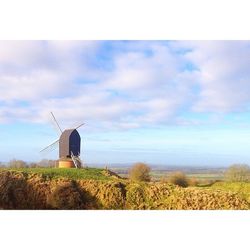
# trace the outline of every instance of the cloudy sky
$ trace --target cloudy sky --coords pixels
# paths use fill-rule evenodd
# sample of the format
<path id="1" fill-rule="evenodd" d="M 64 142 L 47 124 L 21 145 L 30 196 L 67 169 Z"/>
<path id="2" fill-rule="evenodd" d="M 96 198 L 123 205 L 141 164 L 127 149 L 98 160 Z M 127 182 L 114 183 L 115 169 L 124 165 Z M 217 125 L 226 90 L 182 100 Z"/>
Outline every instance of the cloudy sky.
<path id="1" fill-rule="evenodd" d="M 58 138 L 58 133 L 50 116 L 50 111 L 54 112 L 62 128 L 73 127 L 85 121 L 85 126 L 79 129 L 82 139 L 82 159 L 88 163 L 129 163 L 139 161 L 158 164 L 179 165 L 226 166 L 233 163 L 250 163 L 250 42 L 246 41 L 0 41 L 0 161 L 4 162 L 14 158 L 32 161 L 44 158 L 57 158 L 58 150 L 42 155 L 38 151 Z"/>

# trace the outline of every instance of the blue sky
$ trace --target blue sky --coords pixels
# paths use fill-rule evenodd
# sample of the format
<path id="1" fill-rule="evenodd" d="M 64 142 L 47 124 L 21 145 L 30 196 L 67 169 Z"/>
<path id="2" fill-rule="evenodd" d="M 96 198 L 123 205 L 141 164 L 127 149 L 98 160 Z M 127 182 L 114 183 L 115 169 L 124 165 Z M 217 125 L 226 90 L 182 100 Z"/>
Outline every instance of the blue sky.
<path id="1" fill-rule="evenodd" d="M 79 130 L 82 138 L 82 158 L 87 163 L 98 163 L 105 164 L 143 161 L 149 163 L 171 165 L 227 166 L 234 163 L 250 163 L 250 69 L 250 42 L 246 41 L 0 41 L 0 161 L 6 162 L 13 158 L 34 161 L 44 158 L 57 158 L 57 150 L 42 156 L 38 151 L 58 138 L 58 133 L 53 126 L 50 111 L 54 113 L 63 128 L 73 127 L 82 122 L 87 124 Z"/>

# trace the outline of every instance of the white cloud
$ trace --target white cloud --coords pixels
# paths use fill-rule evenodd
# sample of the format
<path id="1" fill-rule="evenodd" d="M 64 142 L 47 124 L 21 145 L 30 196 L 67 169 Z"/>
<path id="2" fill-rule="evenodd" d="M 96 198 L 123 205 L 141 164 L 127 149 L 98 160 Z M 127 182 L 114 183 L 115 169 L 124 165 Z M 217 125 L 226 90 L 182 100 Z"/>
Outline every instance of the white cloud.
<path id="1" fill-rule="evenodd" d="M 194 110 L 197 111 L 224 112 L 239 111 L 243 111 L 249 108 L 250 96 L 250 73 L 249 69 L 250 61 L 250 43 L 247 41 L 201 41 L 197 42 L 188 42 L 180 43 L 180 46 L 185 46 L 192 49 L 192 51 L 186 54 L 187 59 L 191 61 L 199 70 L 199 74 L 197 74 L 197 81 L 200 85 L 200 93 L 198 101 L 194 105 Z"/>
<path id="2" fill-rule="evenodd" d="M 95 42 L 70 42 L 52 41 L 50 42 L 6 42 L 1 44 L 0 56 L 3 55 L 1 63 L 0 85 L 1 91 L 0 101 L 5 102 L 4 114 L 8 114 L 8 119 L 18 119 L 39 122 L 44 120 L 50 110 L 54 110 L 58 117 L 67 123 L 71 120 L 79 121 L 83 120 L 99 124 L 99 126 L 128 128 L 129 127 L 137 127 L 143 124 L 154 123 L 167 119 L 174 114 L 185 98 L 186 89 L 181 86 L 175 79 L 183 62 L 173 54 L 167 47 L 157 43 L 147 43 L 142 46 L 151 52 L 149 56 L 142 50 L 135 49 L 129 42 L 125 51 L 122 50 L 115 54 L 107 63 L 113 63 L 114 69 L 107 72 L 100 67 L 91 67 L 91 60 L 96 57 L 99 44 Z M 88 78 L 86 83 L 80 85 L 76 80 Z M 27 105 L 20 105 L 24 101 Z M 20 113 L 15 115 L 15 110 Z"/>
<path id="3" fill-rule="evenodd" d="M 243 110 L 247 108 L 250 100 L 250 74 L 248 68 L 250 60 L 250 49 L 249 42 L 173 42 L 169 43 L 159 42 L 110 42 L 114 49 L 104 59 L 99 55 L 103 44 L 99 42 L 85 41 L 38 41 L 26 42 L 22 41 L 10 42 L 0 42 L 0 122 L 20 120 L 31 122 L 47 122 L 49 111 L 53 111 L 65 127 L 73 123 L 85 121 L 89 126 L 102 129 L 117 128 L 123 129 L 171 123 L 184 124 L 191 124 L 181 117 L 181 112 L 226 112 Z M 192 119 L 192 125 L 198 122 Z"/>
<path id="4" fill-rule="evenodd" d="M 55 95 L 59 96 L 63 91 L 66 86 L 61 76 L 52 71 L 37 70 L 26 74 L 16 75 L 12 74 L 4 75 L 0 75 L 0 86 L 1 90 L 0 101 L 11 102 L 20 100 L 25 101 L 32 101 L 39 100 L 42 98 L 48 98 Z"/>
<path id="5" fill-rule="evenodd" d="M 152 43 L 152 45 L 143 43 L 144 50 L 134 51 L 126 51 L 126 53 L 117 55 L 114 59 L 114 66 L 115 70 L 106 79 L 103 85 L 103 88 L 112 90 L 119 96 L 129 100 L 132 108 L 130 113 L 137 113 L 131 118 L 140 125 L 144 125 L 168 122 L 173 119 L 178 109 L 188 103 L 191 95 L 190 88 L 192 84 L 190 75 L 184 70 L 183 70 L 186 59 L 181 55 L 176 55 L 165 45 Z M 128 114 L 128 120 L 132 117 Z M 144 51 L 150 51 L 149 54 Z"/>

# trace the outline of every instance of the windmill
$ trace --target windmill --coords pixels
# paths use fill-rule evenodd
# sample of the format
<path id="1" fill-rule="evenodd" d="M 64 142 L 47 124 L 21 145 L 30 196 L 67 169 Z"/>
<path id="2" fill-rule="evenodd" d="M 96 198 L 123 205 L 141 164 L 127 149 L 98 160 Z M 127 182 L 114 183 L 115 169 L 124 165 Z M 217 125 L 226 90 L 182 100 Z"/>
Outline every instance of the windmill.
<path id="1" fill-rule="evenodd" d="M 41 152 L 52 150 L 59 144 L 59 154 L 58 167 L 61 168 L 81 168 L 82 164 L 80 158 L 80 152 L 81 138 L 77 130 L 79 128 L 85 124 L 83 123 L 81 124 L 75 128 L 69 129 L 67 129 L 63 131 L 59 125 L 53 113 L 51 112 L 52 117 L 54 122 L 56 126 L 60 132 L 60 138 L 55 141 L 40 151 Z"/>

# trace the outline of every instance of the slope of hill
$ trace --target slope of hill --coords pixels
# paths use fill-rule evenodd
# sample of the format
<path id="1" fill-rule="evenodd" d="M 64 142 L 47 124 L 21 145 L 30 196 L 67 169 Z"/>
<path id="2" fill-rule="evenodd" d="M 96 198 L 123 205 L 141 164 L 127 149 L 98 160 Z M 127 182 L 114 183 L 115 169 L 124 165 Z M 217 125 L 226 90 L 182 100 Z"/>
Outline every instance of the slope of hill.
<path id="1" fill-rule="evenodd" d="M 250 205 L 248 200 L 234 192 L 212 188 L 205 188 L 197 187 L 183 188 L 170 184 L 157 182 L 157 183 L 142 183 L 131 182 L 118 176 L 111 171 L 100 169 L 84 169 L 80 170 L 74 169 L 2 169 L 0 172 L 0 208 L 5 209 L 249 209 Z"/>
<path id="2" fill-rule="evenodd" d="M 216 182 L 209 188 L 212 190 L 219 190 L 232 192 L 236 193 L 239 197 L 243 197 L 242 198 L 247 200 L 250 204 L 250 183 L 236 182 Z"/>

